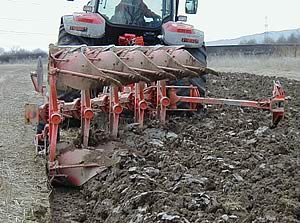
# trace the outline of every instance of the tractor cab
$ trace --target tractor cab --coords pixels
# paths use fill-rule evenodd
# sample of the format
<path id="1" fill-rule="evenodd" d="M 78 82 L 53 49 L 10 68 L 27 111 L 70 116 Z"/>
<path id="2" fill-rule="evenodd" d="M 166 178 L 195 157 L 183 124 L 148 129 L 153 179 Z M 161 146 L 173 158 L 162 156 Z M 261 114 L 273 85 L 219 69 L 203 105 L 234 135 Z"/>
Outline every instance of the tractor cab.
<path id="1" fill-rule="evenodd" d="M 95 7 L 96 11 L 102 15 L 106 20 L 106 21 L 112 25 L 118 26 L 137 27 L 147 29 L 160 29 L 163 23 L 170 21 L 178 21 L 179 0 L 158 0 L 154 1 L 150 0 L 114 0 L 110 1 L 104 0 L 95 1 Z M 196 14 L 197 10 L 198 0 L 186 0 L 185 5 L 185 10 L 186 14 Z M 186 16 L 184 20 L 186 22 Z M 183 19 L 182 15 L 180 18 Z"/>
<path id="2" fill-rule="evenodd" d="M 104 17 L 109 24 L 116 26 L 126 26 L 142 28 L 147 29 L 160 29 L 163 22 L 172 20 L 172 0 L 163 0 L 158 1 L 142 0 L 114 0 L 112 1 L 100 1 L 98 5 L 97 11 Z"/>
<path id="3" fill-rule="evenodd" d="M 92 45 L 100 45 L 113 44 L 118 45 L 118 38 L 126 33 L 133 34 L 137 36 L 143 36 L 145 39 L 145 45 L 154 45 L 158 44 L 167 45 L 183 45 L 192 48 L 200 48 L 204 40 L 202 32 L 183 22 L 187 22 L 187 16 L 181 16 L 177 13 L 185 7 L 185 14 L 196 14 L 198 4 L 198 0 L 185 0 L 185 6 L 183 1 L 175 0 L 108 0 L 93 0 L 83 7 L 84 13 L 75 13 L 72 15 L 66 15 L 62 17 L 58 45 L 77 45 L 81 44 Z M 164 40 L 157 38 L 160 36 L 164 37 L 167 32 L 170 36 Z M 178 41 L 178 39 L 184 40 L 186 41 Z"/>

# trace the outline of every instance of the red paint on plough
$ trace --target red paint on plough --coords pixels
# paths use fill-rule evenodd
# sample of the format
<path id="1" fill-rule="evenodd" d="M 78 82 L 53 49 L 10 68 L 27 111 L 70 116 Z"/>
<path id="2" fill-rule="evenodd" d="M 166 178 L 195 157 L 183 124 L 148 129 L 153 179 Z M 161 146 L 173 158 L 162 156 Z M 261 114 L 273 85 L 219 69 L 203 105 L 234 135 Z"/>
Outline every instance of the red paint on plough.
<path id="1" fill-rule="evenodd" d="M 134 120 L 141 128 L 148 117 L 156 117 L 161 123 L 165 124 L 168 111 L 196 112 L 201 104 L 224 105 L 255 108 L 270 111 L 272 115 L 272 122 L 275 127 L 284 116 L 284 108 L 285 94 L 279 82 L 274 82 L 272 98 L 256 101 L 201 97 L 198 88 L 194 86 L 179 86 L 169 85 L 170 80 L 189 78 L 195 78 L 208 73 L 217 74 L 212 70 L 204 67 L 191 55 L 186 51 L 177 47 L 77 47 L 51 47 L 50 49 L 49 70 L 49 82 L 50 88 L 49 97 L 39 109 L 40 119 L 46 124 L 42 133 L 37 135 L 38 141 L 47 141 L 46 146 L 48 157 L 48 165 L 49 177 L 52 182 L 57 182 L 79 186 L 95 175 L 105 167 L 103 163 L 87 161 L 85 158 L 93 152 L 89 147 L 89 137 L 91 122 L 95 113 L 106 113 L 109 118 L 109 129 L 112 137 L 117 137 L 120 116 L 124 111 L 133 113 Z M 81 129 L 82 143 L 81 148 L 75 148 L 65 151 L 58 151 L 57 147 L 59 126 L 66 118 L 81 119 Z M 61 83 L 71 88 L 81 90 L 81 97 L 71 102 L 65 102 L 57 99 L 57 83 Z M 92 90 L 99 87 L 108 86 L 91 98 Z M 180 89 L 185 89 L 189 96 L 177 95 Z M 44 89 L 37 85 L 37 81 L 32 77 L 36 89 Z M 184 107 L 177 106 L 184 103 Z"/>

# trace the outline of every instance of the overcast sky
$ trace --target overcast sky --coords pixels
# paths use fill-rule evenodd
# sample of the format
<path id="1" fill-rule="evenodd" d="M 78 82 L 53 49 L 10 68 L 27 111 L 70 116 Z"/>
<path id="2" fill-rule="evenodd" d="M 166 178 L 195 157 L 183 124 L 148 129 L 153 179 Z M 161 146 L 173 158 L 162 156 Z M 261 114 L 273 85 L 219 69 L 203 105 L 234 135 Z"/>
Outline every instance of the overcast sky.
<path id="1" fill-rule="evenodd" d="M 268 17 L 269 31 L 283 30 L 286 29 L 300 28 L 300 0 L 286 0 L 282 1 L 278 0 L 199 0 L 199 7 L 198 14 L 190 17 L 188 21 L 197 28 L 205 32 L 205 40 L 210 41 L 214 40 L 235 38 L 240 36 L 264 32 L 265 28 L 265 17 Z M 49 43 L 57 42 L 57 36 L 60 18 L 64 14 L 69 14 L 75 11 L 81 11 L 82 7 L 88 0 L 76 0 L 72 3 L 65 0 L 0 0 L 0 47 L 7 49 L 14 47 L 19 47 L 29 49 L 41 48 L 47 50 Z"/>

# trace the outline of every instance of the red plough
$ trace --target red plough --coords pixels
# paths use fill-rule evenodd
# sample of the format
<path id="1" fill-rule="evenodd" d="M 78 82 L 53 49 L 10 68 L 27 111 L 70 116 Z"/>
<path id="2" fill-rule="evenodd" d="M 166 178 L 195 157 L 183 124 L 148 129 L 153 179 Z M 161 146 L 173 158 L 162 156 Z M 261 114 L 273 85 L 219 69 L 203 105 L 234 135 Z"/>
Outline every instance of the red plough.
<path id="1" fill-rule="evenodd" d="M 90 125 L 95 113 L 106 113 L 109 118 L 109 128 L 112 138 L 117 137 L 120 115 L 125 111 L 133 114 L 134 120 L 141 128 L 148 117 L 156 117 L 164 125 L 169 111 L 197 112 L 200 104 L 225 105 L 247 107 L 271 111 L 272 115 L 272 126 L 275 127 L 284 116 L 284 108 L 285 94 L 279 82 L 274 82 L 273 95 L 270 99 L 256 101 L 201 97 L 198 88 L 194 86 L 176 86 L 169 84 L 171 80 L 176 80 L 186 78 L 194 78 L 207 73 L 217 74 L 212 70 L 204 67 L 192 56 L 186 50 L 176 47 L 114 47 L 57 47 L 51 46 L 49 62 L 49 94 L 45 99 L 44 105 L 39 107 L 37 112 L 36 107 L 27 105 L 26 116 L 28 122 L 45 123 L 43 130 L 36 137 L 37 146 L 41 145 L 45 148 L 48 160 L 49 181 L 80 186 L 108 165 L 105 160 L 107 149 L 91 148 L 89 144 Z M 72 118 L 81 120 L 81 148 L 75 148 L 72 144 L 61 148 L 59 140 L 59 127 L 65 118 Z M 60 83 L 72 89 L 76 89 L 81 92 L 80 97 L 70 102 L 58 100 L 58 90 Z M 45 88 L 42 84 L 42 73 L 40 69 L 31 76 L 36 90 L 45 95 Z M 94 160 L 86 159 L 94 153 L 103 154 Z M 178 95 L 179 89 L 189 92 L 188 96 Z M 101 87 L 95 95 L 92 90 Z"/>

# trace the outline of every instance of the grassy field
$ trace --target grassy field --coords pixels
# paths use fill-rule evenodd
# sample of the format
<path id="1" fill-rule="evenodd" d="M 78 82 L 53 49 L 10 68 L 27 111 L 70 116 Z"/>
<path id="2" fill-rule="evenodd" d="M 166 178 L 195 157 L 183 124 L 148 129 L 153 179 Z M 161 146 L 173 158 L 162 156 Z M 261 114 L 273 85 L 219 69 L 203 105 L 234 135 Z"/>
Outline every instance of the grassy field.
<path id="1" fill-rule="evenodd" d="M 208 66 L 222 72 L 232 72 L 251 73 L 260 75 L 271 76 L 285 77 L 297 80 L 300 80 L 300 57 L 289 57 L 255 56 L 214 56 L 208 58 Z"/>

